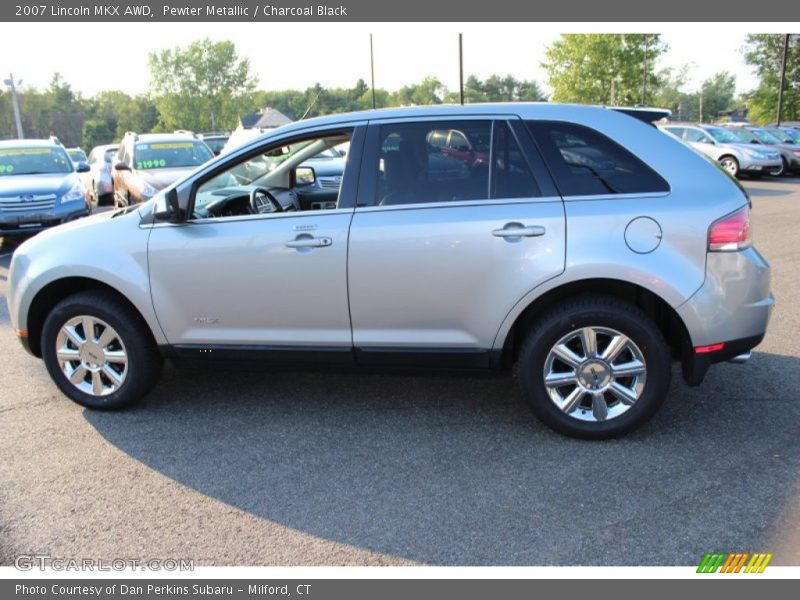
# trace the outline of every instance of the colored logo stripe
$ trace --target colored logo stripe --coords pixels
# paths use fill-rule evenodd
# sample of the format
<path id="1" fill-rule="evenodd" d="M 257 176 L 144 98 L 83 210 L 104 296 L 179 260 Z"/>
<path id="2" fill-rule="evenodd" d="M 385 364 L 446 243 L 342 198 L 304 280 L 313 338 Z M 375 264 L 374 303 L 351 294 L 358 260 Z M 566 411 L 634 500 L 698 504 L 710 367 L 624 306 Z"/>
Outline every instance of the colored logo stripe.
<path id="1" fill-rule="evenodd" d="M 732 553 L 725 554 L 721 553 L 706 553 L 697 569 L 697 573 L 737 573 L 741 572 L 748 573 L 763 573 L 773 556 L 772 553 Z"/>

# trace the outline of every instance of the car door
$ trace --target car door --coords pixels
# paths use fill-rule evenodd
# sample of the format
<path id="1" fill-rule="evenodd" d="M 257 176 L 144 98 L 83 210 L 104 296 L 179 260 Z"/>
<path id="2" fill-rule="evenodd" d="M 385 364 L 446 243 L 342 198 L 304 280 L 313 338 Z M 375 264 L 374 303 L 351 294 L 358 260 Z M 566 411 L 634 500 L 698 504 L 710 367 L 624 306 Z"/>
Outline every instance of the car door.
<path id="1" fill-rule="evenodd" d="M 565 254 L 565 209 L 527 133 L 516 118 L 483 118 L 390 120 L 371 122 L 365 147 L 357 206 L 351 227 L 348 272 L 351 319 L 357 359 L 364 364 L 396 363 L 399 359 L 424 365 L 489 366 L 491 350 L 502 321 L 517 302 L 534 287 L 564 271 Z M 434 143 L 444 132 L 452 136 L 454 130 L 468 139 L 470 149 L 457 155 Z"/>
<path id="2" fill-rule="evenodd" d="M 325 352 L 328 360 L 350 360 L 352 346 L 347 294 L 347 239 L 354 204 L 360 145 L 354 137 L 344 176 L 340 196 L 340 208 L 191 220 L 183 225 L 155 224 L 151 232 L 148 252 L 154 308 L 167 340 L 179 351 L 191 355 L 213 352 L 219 357 L 234 351 L 261 352 L 278 357 L 288 351 L 293 359 L 302 357 L 301 351 Z"/>
<path id="3" fill-rule="evenodd" d="M 686 128 L 684 136 L 684 140 L 697 150 L 710 157 L 716 159 L 718 153 L 713 138 L 706 133 L 699 129 L 691 128 Z"/>

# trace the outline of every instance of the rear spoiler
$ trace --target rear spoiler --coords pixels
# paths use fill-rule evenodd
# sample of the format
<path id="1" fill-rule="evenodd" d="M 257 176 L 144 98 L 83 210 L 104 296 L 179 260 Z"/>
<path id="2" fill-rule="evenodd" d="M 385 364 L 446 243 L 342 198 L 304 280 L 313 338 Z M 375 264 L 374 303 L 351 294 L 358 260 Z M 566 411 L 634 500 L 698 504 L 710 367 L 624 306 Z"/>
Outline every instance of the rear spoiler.
<path id="1" fill-rule="evenodd" d="M 668 117 L 672 114 L 670 110 L 658 108 L 650 108 L 638 107 L 634 108 L 624 107 L 608 107 L 611 109 L 635 118 L 644 122 L 652 124 L 660 120 Z"/>

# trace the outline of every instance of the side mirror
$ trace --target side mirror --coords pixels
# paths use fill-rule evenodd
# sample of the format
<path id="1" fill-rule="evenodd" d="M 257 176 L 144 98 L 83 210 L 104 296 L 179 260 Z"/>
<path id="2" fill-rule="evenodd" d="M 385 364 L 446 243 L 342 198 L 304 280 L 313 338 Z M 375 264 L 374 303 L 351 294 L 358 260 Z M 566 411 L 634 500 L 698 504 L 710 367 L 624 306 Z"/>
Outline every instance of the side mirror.
<path id="1" fill-rule="evenodd" d="M 81 161 L 76 166 L 76 172 L 79 173 L 85 173 L 90 171 L 90 167 L 88 163 Z"/>
<path id="2" fill-rule="evenodd" d="M 156 198 L 154 210 L 154 216 L 157 221 L 163 221 L 177 223 L 182 222 L 186 220 L 185 212 L 180 208 L 177 190 L 173 188 Z"/>
<path id="3" fill-rule="evenodd" d="M 123 171 L 127 170 L 129 171 L 131 170 L 129 166 L 125 163 L 120 161 L 115 164 L 114 165 L 114 169 L 118 171 Z"/>
<path id="4" fill-rule="evenodd" d="M 295 169 L 295 179 L 296 185 L 300 186 L 304 186 L 313 184 L 316 180 L 316 175 L 314 170 L 312 167 L 300 166 Z"/>

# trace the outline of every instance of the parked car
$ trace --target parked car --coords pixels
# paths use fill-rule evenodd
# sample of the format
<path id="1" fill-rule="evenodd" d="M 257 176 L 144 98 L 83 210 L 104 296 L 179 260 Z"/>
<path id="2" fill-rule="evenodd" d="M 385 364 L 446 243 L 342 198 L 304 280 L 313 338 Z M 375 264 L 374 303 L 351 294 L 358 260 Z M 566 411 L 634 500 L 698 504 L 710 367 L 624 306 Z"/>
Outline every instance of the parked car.
<path id="1" fill-rule="evenodd" d="M 219 155 L 230 137 L 229 134 L 219 133 L 204 133 L 197 136 L 207 144 L 215 156 Z"/>
<path id="2" fill-rule="evenodd" d="M 77 164 L 83 162 L 87 162 L 87 156 L 85 152 L 79 147 L 74 147 L 72 148 L 67 148 L 67 152 L 69 156 L 73 163 Z"/>
<path id="3" fill-rule="evenodd" d="M 159 191 L 193 171 L 198 167 L 213 158 L 213 153 L 206 144 L 190 132 L 139 134 L 127 132 L 124 136 L 119 148 L 112 175 L 116 205 L 127 206 L 147 201 Z"/>
<path id="4" fill-rule="evenodd" d="M 744 143 L 761 145 L 780 154 L 782 162 L 782 168 L 776 172 L 771 173 L 777 176 L 792 172 L 800 171 L 800 149 L 797 145 L 784 143 L 777 137 L 767 129 L 754 127 L 733 127 L 729 129 Z"/>
<path id="5" fill-rule="evenodd" d="M 0 141 L 0 237 L 32 234 L 50 227 L 88 215 L 91 210 L 85 199 L 85 191 L 78 174 L 89 170 L 86 162 L 73 163 L 63 146 L 54 139 L 45 140 L 25 139 L 21 140 Z"/>
<path id="6" fill-rule="evenodd" d="M 778 127 L 766 127 L 765 129 L 780 139 L 782 143 L 789 144 L 800 144 L 800 128 L 786 126 Z"/>
<path id="7" fill-rule="evenodd" d="M 713 363 L 745 360 L 764 335 L 773 305 L 769 266 L 751 243 L 749 198 L 738 183 L 699 154 L 649 124 L 646 110 L 637 118 L 607 108 L 551 104 L 488 104 L 394 109 L 308 119 L 272 131 L 198 168 L 145 204 L 71 224 L 20 245 L 11 262 L 8 291 L 10 321 L 26 349 L 43 360 L 57 387 L 69 398 L 92 409 L 120 408 L 142 399 L 158 380 L 163 359 L 202 361 L 229 360 L 355 367 L 456 368 L 485 372 L 515 368 L 524 397 L 540 420 L 561 433 L 589 439 L 623 435 L 647 421 L 667 397 L 673 360 L 680 363 L 687 383 L 698 386 Z M 336 206 L 303 206 L 297 190 L 311 175 L 308 159 L 344 142 L 351 142 Z M 466 138 L 490 141 L 490 167 L 437 168 L 443 152 L 426 140 L 433 131 L 460 131 Z"/>
<path id="8" fill-rule="evenodd" d="M 743 173 L 755 178 L 765 174 L 774 174 L 780 172 L 783 168 L 781 157 L 776 151 L 752 147 L 742 142 L 731 130 L 720 127 L 706 125 L 680 124 L 659 125 L 660 129 L 683 141 L 702 153 L 718 162 L 722 168 L 736 178 Z"/>
<path id="9" fill-rule="evenodd" d="M 119 148 L 117 144 L 96 146 L 90 152 L 88 159 L 90 170 L 83 175 L 83 181 L 86 188 L 89 201 L 95 206 L 103 204 L 114 204 L 114 191 L 112 177 L 113 164 Z"/>

